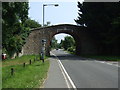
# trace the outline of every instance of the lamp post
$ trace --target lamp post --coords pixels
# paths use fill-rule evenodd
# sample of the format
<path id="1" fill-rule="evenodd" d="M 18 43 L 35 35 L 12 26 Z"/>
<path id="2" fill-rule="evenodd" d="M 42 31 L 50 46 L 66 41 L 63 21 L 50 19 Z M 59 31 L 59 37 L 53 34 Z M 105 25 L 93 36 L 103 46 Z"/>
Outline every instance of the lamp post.
<path id="1" fill-rule="evenodd" d="M 42 42 L 41 55 L 40 54 L 41 58 L 40 58 L 44 63 L 44 59 L 45 49 L 46 39 L 42 39 L 41 44 Z M 44 14 L 45 16 L 44 12 L 45 8 L 44 10 L 45 6 L 55 6 L 56 7 L 60 5 L 56 4 L 43 4 L 43 30 L 44 28 Z M 44 29 L 43 31 L 43 36 L 44 34 Z"/>
<path id="2" fill-rule="evenodd" d="M 56 7 L 60 5 L 56 4 L 43 4 L 43 28 L 44 26 L 44 19 L 45 21 L 44 17 L 45 13 L 44 14 L 45 8 L 45 6 L 55 6 Z"/>

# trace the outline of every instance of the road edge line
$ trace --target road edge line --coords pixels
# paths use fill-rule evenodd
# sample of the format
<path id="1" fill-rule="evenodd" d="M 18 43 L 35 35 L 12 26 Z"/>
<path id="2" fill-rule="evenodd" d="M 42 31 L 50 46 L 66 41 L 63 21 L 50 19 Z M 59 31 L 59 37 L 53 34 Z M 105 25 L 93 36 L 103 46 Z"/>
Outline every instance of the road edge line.
<path id="1" fill-rule="evenodd" d="M 78 90 L 77 89 L 75 85 L 70 77 L 64 67 L 62 63 L 56 55 L 52 53 L 58 60 L 58 61 L 61 66 L 61 67 L 66 75 L 68 79 L 74 90 Z"/>
<path id="2" fill-rule="evenodd" d="M 57 61 L 61 70 L 65 80 L 68 88 L 70 88 L 70 86 L 68 82 L 67 77 L 66 77 L 64 72 L 59 62 L 58 61 L 57 59 Z"/>

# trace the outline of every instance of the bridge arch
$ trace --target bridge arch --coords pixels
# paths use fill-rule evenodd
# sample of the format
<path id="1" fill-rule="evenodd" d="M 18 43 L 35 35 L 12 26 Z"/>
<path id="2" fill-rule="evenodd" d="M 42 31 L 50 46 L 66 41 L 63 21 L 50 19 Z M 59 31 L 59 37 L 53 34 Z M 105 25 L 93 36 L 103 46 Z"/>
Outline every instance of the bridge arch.
<path id="1" fill-rule="evenodd" d="M 64 31 L 61 32 L 53 33 L 52 37 L 50 39 L 50 46 L 52 42 L 52 40 L 55 35 L 64 34 L 72 36 L 72 37 L 75 41 L 75 46 L 76 46 L 77 39 L 80 37 L 76 36 L 71 32 L 62 32 Z M 79 41 L 80 43 L 80 40 Z M 68 44 L 69 44 L 69 43 L 68 42 Z M 75 48 L 75 49 L 76 49 L 77 48 Z"/>
<path id="2" fill-rule="evenodd" d="M 97 52 L 97 46 L 96 42 L 97 43 L 90 33 L 89 34 L 85 27 L 78 26 L 74 25 L 66 24 L 60 24 L 62 25 L 57 25 L 41 28 L 36 28 L 32 30 L 31 31 L 30 35 L 29 36 L 26 41 L 27 41 L 23 48 L 23 52 L 25 55 L 28 54 L 39 54 L 41 51 L 42 45 L 41 41 L 43 40 L 41 39 L 46 39 L 46 44 L 45 48 L 46 52 L 46 55 L 50 55 L 50 43 L 54 35 L 61 33 L 65 33 L 70 35 L 73 36 L 74 40 L 75 38 L 76 44 L 76 54 L 96 54 Z"/>

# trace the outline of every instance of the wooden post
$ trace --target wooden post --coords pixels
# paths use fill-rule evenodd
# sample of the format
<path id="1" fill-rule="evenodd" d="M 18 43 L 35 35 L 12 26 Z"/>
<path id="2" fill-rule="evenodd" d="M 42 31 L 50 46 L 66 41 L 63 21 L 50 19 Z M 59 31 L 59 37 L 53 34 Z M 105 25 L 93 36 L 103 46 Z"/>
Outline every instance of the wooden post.
<path id="1" fill-rule="evenodd" d="M 31 59 L 29 62 L 30 66 L 32 62 L 31 63 Z"/>
<path id="2" fill-rule="evenodd" d="M 25 63 L 23 63 L 23 67 L 25 67 Z"/>
<path id="3" fill-rule="evenodd" d="M 11 68 L 11 75 L 14 75 L 14 68 Z"/>

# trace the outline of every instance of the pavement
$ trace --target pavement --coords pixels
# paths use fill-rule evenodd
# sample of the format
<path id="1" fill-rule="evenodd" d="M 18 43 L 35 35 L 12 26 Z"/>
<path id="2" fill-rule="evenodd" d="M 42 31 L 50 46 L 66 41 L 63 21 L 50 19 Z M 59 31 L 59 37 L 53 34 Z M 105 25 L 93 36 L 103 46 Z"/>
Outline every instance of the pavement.
<path id="1" fill-rule="evenodd" d="M 49 58 L 50 62 L 50 66 L 48 74 L 48 78 L 46 80 L 44 84 L 44 88 L 68 88 L 65 80 L 60 68 L 56 57 L 52 56 L 54 57 Z"/>

